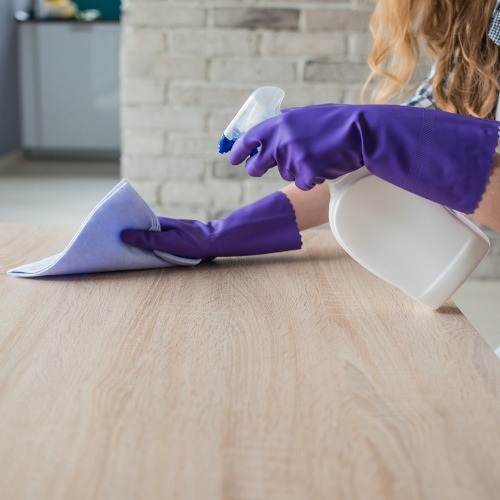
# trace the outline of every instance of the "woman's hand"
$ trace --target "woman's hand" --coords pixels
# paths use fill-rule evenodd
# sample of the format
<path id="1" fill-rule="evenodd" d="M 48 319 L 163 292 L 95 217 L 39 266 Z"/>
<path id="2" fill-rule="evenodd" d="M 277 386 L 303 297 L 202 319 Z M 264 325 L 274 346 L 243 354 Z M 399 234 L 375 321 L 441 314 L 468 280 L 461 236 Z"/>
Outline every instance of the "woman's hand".
<path id="1" fill-rule="evenodd" d="M 356 110 L 347 106 L 333 105 L 322 105 L 286 110 L 280 115 L 269 119 L 253 127 L 234 144 L 229 157 L 231 164 L 241 164 L 257 147 L 260 151 L 246 160 L 246 169 L 250 176 L 262 176 L 272 167 L 277 166 L 282 177 L 287 181 L 294 182 L 301 190 L 308 190 L 327 179 L 332 179 L 363 166 L 361 138 L 355 121 Z"/>
<path id="2" fill-rule="evenodd" d="M 214 230 L 213 226 L 209 223 L 205 224 L 195 220 L 180 220 L 158 217 L 162 231 L 152 231 L 126 230 L 122 232 L 121 237 L 124 242 L 137 247 L 164 252 L 174 255 L 189 258 L 212 258 L 216 256 L 217 252 L 217 248 L 213 248 L 211 236 Z"/>
<path id="3" fill-rule="evenodd" d="M 301 239 L 292 205 L 285 194 L 278 191 L 249 205 L 242 207 L 224 218 L 205 223 L 194 220 L 179 220 L 159 217 L 161 231 L 157 232 L 148 231 L 124 230 L 120 236 L 125 243 L 142 248 L 164 252 L 186 258 L 199 258 L 208 260 L 221 256 L 236 256 L 262 254 L 301 248 Z"/>

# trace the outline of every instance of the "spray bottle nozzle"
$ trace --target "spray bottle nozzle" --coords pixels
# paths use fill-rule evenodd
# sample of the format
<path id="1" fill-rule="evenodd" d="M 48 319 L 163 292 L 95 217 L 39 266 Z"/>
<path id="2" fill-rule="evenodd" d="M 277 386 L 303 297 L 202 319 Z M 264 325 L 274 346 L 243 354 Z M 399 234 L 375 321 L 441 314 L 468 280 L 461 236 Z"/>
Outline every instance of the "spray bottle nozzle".
<path id="1" fill-rule="evenodd" d="M 219 141 L 218 148 L 220 154 L 223 154 L 229 152 L 234 144 L 236 139 L 232 140 L 228 138 L 223 134 L 220 139 Z"/>
<path id="2" fill-rule="evenodd" d="M 285 93 L 283 89 L 276 87 L 265 86 L 259 88 L 253 92 L 238 112 L 225 130 L 219 141 L 219 153 L 223 154 L 229 152 L 238 138 L 254 126 L 263 121 L 281 113 L 280 109 Z M 256 153 L 257 149 L 252 154 Z"/>

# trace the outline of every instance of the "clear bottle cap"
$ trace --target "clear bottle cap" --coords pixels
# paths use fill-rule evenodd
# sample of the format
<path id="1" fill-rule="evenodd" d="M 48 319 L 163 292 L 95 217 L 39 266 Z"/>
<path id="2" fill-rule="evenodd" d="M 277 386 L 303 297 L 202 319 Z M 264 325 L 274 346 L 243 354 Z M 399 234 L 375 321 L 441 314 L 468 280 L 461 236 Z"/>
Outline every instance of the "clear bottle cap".
<path id="1" fill-rule="evenodd" d="M 238 112 L 225 130 L 219 142 L 219 153 L 225 153 L 230 151 L 235 141 L 246 132 L 259 123 L 281 113 L 281 104 L 284 98 L 285 94 L 284 90 L 277 87 L 266 86 L 259 88 L 253 92 Z"/>

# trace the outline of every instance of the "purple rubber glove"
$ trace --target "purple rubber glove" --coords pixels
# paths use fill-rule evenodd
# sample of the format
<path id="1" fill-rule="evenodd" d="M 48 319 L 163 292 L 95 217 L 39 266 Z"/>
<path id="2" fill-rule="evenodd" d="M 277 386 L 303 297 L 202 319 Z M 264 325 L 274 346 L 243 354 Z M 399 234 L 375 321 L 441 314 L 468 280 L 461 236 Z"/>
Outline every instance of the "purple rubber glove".
<path id="1" fill-rule="evenodd" d="M 239 209 L 222 219 L 204 223 L 194 220 L 179 220 L 160 217 L 161 231 L 157 232 L 130 230 L 123 231 L 121 237 L 124 242 L 137 247 L 160 251 L 187 258 L 211 259 L 220 256 L 237 256 L 263 254 L 298 249 L 302 246 L 300 233 L 296 222 L 294 209 L 285 194 L 279 191 Z"/>
<path id="2" fill-rule="evenodd" d="M 269 169 L 277 165 L 284 180 L 293 181 L 300 189 L 307 190 L 327 179 L 333 179 L 357 169 L 364 164 L 371 173 L 395 185 L 448 207 L 470 214 L 476 209 L 488 182 L 499 134 L 499 122 L 428 109 L 391 105 L 338 105 L 330 104 L 290 109 L 253 127 L 234 144 L 229 159 L 234 166 L 242 163 L 256 147 L 260 150 L 246 161 L 246 169 L 251 176 L 261 176 Z"/>

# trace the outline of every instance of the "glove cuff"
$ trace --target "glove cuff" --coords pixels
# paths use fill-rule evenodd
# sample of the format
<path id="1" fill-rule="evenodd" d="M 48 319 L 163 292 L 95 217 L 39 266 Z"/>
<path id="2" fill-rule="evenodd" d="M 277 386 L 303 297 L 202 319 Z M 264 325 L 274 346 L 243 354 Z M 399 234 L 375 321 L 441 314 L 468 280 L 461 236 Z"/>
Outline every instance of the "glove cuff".
<path id="1" fill-rule="evenodd" d="M 390 148 L 379 143 L 376 151 L 364 155 L 366 166 L 371 173 L 404 189 L 453 209 L 466 213 L 473 213 L 480 202 L 489 180 L 499 137 L 499 123 L 495 121 L 471 117 L 429 109 L 405 108 L 399 106 L 400 112 L 409 116 L 398 116 L 407 123 L 414 121 L 410 128 L 415 131 L 414 137 L 402 137 L 384 138 L 395 141 Z M 406 156 L 399 154 L 400 151 L 409 152 Z"/>
<path id="2" fill-rule="evenodd" d="M 294 208 L 286 195 L 282 191 L 277 191 L 253 203 L 240 208 L 223 219 L 209 222 L 213 229 L 212 236 L 213 251 L 215 256 L 238 256 L 264 254 L 299 249 L 302 245 L 301 235 L 297 223 Z"/>

